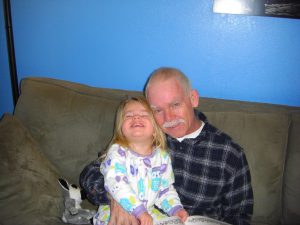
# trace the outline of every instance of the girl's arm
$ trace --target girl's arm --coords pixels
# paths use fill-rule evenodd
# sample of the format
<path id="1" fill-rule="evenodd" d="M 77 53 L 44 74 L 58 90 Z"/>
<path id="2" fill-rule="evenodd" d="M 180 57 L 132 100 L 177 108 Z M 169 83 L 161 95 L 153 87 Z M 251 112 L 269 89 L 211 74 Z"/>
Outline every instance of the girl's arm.
<path id="1" fill-rule="evenodd" d="M 146 212 L 146 209 L 142 203 L 136 195 L 129 183 L 128 174 L 126 167 L 126 153 L 120 146 L 115 144 L 111 146 L 105 159 L 102 163 L 100 168 L 101 172 L 104 176 L 105 189 L 106 189 L 114 200 L 119 204 L 128 212 L 138 218 L 142 213 Z"/>
<path id="2" fill-rule="evenodd" d="M 163 161 L 163 165 L 164 169 L 160 172 L 162 173 L 161 179 L 161 185 L 159 194 L 159 198 L 157 200 L 156 205 L 160 208 L 166 213 L 170 216 L 174 216 L 174 215 L 178 216 L 183 220 L 181 221 L 185 221 L 188 215 L 188 213 L 184 210 L 179 198 L 178 194 L 173 186 L 174 180 L 174 176 L 170 158 L 168 153 L 164 152 L 162 152 Z"/>

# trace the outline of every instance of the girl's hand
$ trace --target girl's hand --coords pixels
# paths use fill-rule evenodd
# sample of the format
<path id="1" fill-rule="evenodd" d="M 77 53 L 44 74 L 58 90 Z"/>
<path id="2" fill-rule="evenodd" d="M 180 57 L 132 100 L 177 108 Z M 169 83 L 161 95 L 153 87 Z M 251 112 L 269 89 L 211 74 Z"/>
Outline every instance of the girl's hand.
<path id="1" fill-rule="evenodd" d="M 175 216 L 177 216 L 182 220 L 180 221 L 185 222 L 188 216 L 189 216 L 186 210 L 185 209 L 182 209 L 178 210 L 175 214 Z"/>
<path id="2" fill-rule="evenodd" d="M 146 212 L 145 212 L 141 214 L 139 218 L 140 222 L 140 225 L 153 225 L 153 218 Z"/>

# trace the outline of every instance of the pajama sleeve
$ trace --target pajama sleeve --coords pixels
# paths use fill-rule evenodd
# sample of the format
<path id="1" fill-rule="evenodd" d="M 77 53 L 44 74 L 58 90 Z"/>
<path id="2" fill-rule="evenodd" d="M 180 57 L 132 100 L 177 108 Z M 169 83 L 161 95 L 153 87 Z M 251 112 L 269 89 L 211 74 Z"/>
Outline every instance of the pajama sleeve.
<path id="1" fill-rule="evenodd" d="M 100 168 L 101 172 L 104 176 L 105 188 L 114 199 L 128 212 L 138 218 L 143 212 L 146 212 L 146 209 L 142 203 L 138 198 L 128 182 L 128 175 L 126 167 L 126 153 L 120 146 L 115 144 L 111 146 L 105 159 L 102 163 Z"/>
<path id="2" fill-rule="evenodd" d="M 162 152 L 163 161 L 161 173 L 162 173 L 161 179 L 161 185 L 157 200 L 156 202 L 156 206 L 160 208 L 166 213 L 170 216 L 173 216 L 178 210 L 183 208 L 178 195 L 174 187 L 173 188 L 174 178 L 173 170 L 171 164 L 171 160 L 169 156 L 166 152 Z"/>

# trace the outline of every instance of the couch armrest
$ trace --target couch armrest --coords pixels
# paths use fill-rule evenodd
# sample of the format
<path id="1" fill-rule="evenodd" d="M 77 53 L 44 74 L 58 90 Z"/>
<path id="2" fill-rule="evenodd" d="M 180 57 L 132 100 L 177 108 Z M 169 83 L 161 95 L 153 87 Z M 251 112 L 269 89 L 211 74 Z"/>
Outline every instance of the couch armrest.
<path id="1" fill-rule="evenodd" d="M 0 209 L 1 224 L 49 224 L 49 221 L 60 224 L 60 213 L 63 206 L 62 193 L 59 187 L 57 179 L 59 175 L 56 169 L 41 152 L 38 145 L 29 132 L 16 117 L 5 114 L 0 123 L 0 156 L 1 160 L 0 167 Z"/>

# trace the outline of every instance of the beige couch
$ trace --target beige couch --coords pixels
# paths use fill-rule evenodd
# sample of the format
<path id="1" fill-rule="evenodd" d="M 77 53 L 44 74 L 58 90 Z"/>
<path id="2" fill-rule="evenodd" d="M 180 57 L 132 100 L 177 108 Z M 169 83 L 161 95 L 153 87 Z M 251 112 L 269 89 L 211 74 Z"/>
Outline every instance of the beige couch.
<path id="1" fill-rule="evenodd" d="M 57 177 L 63 177 L 74 183 L 78 184 L 79 175 L 85 165 L 97 157 L 97 153 L 103 149 L 110 139 L 112 132 L 115 111 L 120 101 L 128 96 L 142 95 L 142 92 L 96 88 L 69 82 L 44 78 L 26 78 L 21 81 L 21 94 L 13 115 L 4 114 L 0 124 L 0 225 L 32 225 L 63 224 L 60 220 L 63 207 L 62 191 L 57 181 Z M 231 135 L 245 150 L 251 170 L 254 195 L 254 207 L 253 224 L 300 224 L 300 108 L 216 99 L 201 98 L 199 107 L 207 116 L 210 122 Z"/>

